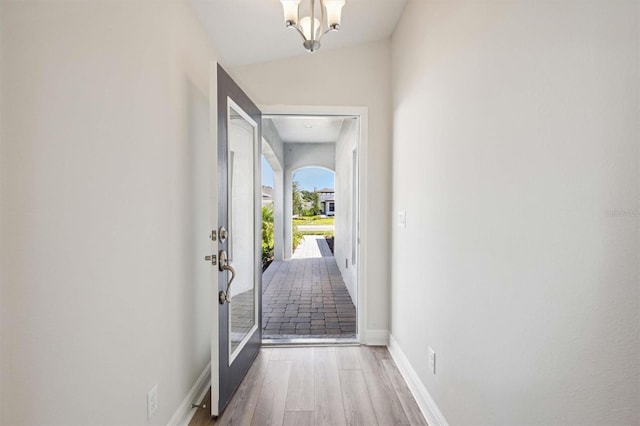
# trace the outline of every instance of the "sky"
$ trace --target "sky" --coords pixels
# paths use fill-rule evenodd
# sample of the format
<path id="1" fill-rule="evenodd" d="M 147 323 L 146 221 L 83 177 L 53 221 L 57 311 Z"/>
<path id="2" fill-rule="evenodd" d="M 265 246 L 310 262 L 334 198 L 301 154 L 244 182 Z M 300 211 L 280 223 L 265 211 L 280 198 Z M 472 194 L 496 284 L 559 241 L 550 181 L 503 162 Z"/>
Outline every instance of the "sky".
<path id="1" fill-rule="evenodd" d="M 300 189 L 311 191 L 315 189 L 329 188 L 334 189 L 334 172 L 321 168 L 311 167 L 309 168 L 304 168 L 297 171 L 294 174 L 293 180 L 298 182 Z M 264 185 L 273 187 L 273 171 L 264 157 L 262 159 L 262 184 Z"/>

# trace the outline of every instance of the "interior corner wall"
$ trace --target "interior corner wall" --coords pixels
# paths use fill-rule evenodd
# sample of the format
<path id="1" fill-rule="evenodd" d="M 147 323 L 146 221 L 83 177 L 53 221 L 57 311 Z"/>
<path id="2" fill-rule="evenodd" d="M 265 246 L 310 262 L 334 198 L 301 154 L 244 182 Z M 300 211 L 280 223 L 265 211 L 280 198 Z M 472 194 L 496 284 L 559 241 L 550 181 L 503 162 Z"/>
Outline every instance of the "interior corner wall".
<path id="1" fill-rule="evenodd" d="M 353 303 L 357 306 L 357 273 L 357 266 L 353 261 L 352 254 L 353 210 L 358 207 L 353 205 L 353 198 L 356 182 L 353 182 L 353 153 L 357 148 L 359 129 L 357 120 L 348 120 L 335 146 L 335 230 L 334 253 L 337 264 Z"/>
<path id="2" fill-rule="evenodd" d="M 299 56 L 280 60 L 232 68 L 230 72 L 256 103 L 264 105 L 339 106 L 367 106 L 369 113 L 368 144 L 366 157 L 363 161 L 367 171 L 366 187 L 376 196 L 368 197 L 367 206 L 361 206 L 367 216 L 367 242 L 366 299 L 368 319 L 365 329 L 384 331 L 388 330 L 389 320 L 389 267 L 385 249 L 390 243 L 389 232 L 391 128 L 390 43 L 386 40 L 352 47 L 332 50 L 320 50 L 312 55 L 304 53 Z"/>
<path id="3" fill-rule="evenodd" d="M 215 187 L 208 170 L 210 153 L 209 70 L 217 55 L 186 2 L 86 1 L 3 2 L 0 23 L 1 78 L 0 93 L 4 109 L 0 163 L 1 176 L 0 353 L 0 424 L 166 424 L 210 360 L 210 268 L 201 257 L 210 252 L 208 207 L 210 189 Z M 147 420 L 146 395 L 158 383 L 159 408 L 151 420 Z"/>
<path id="4" fill-rule="evenodd" d="M 273 169 L 273 194 L 272 194 L 274 214 L 274 260 L 281 261 L 285 258 L 285 243 L 284 198 L 285 191 L 284 186 L 284 145 L 272 120 L 268 120 L 262 119 L 262 134 L 268 145 L 267 152 L 263 147 L 263 153 Z"/>
<path id="5" fill-rule="evenodd" d="M 279 163 L 280 167 L 284 167 L 284 144 L 280 138 L 279 134 L 272 120 L 263 120 L 263 138 L 266 139 L 272 151 L 276 161 Z"/>
<path id="6" fill-rule="evenodd" d="M 392 335 L 449 424 L 639 424 L 639 299 L 638 242 L 640 61 L 638 1 L 422 1 L 409 1 L 392 41 L 394 143 L 393 152 L 393 212 L 406 211 L 406 229 L 394 224 L 392 234 Z M 436 375 L 429 370 L 428 347 L 436 350 Z"/>

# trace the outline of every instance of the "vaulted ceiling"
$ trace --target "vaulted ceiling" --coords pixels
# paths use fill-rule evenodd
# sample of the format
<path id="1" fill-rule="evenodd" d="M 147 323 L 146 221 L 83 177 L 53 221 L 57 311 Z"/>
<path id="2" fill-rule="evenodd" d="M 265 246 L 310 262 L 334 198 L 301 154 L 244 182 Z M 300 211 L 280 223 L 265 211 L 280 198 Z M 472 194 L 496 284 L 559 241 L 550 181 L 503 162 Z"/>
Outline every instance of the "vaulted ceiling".
<path id="1" fill-rule="evenodd" d="M 282 7 L 279 0 L 190 0 L 196 14 L 218 50 L 223 63 L 230 67 L 273 60 L 285 57 L 310 54 L 303 49 L 301 37 L 293 30 L 285 28 Z M 384 39 L 391 35 L 403 11 L 406 0 L 347 0 L 343 10 L 340 31 L 326 34 L 322 40 L 322 50 L 339 48 Z"/>

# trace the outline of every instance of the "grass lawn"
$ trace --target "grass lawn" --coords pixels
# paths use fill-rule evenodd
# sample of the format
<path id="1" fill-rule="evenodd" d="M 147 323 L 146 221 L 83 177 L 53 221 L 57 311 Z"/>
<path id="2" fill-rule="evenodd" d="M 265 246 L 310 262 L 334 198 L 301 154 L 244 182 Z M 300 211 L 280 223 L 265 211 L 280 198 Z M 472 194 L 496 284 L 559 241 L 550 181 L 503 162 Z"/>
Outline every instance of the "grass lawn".
<path id="1" fill-rule="evenodd" d="M 330 236 L 334 236 L 334 231 L 299 231 L 304 235 L 315 235 Z"/>
<path id="2" fill-rule="evenodd" d="M 311 216 L 309 217 L 301 217 L 292 219 L 294 225 L 334 225 L 334 217 L 325 218 L 321 218 L 316 216 Z"/>

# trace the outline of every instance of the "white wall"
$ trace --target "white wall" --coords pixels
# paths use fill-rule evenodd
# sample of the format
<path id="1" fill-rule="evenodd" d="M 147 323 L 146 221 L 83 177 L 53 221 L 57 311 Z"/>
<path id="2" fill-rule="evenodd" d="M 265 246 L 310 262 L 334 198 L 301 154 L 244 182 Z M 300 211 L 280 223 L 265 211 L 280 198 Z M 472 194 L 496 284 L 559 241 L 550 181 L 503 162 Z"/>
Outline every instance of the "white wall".
<path id="1" fill-rule="evenodd" d="M 272 168 L 274 173 L 273 180 L 273 194 L 272 194 L 274 213 L 274 259 L 281 262 L 284 258 L 284 229 L 285 225 L 284 214 L 284 146 L 272 121 L 263 119 L 262 125 L 263 145 L 262 143 L 263 154 Z"/>
<path id="2" fill-rule="evenodd" d="M 159 384 L 159 410 L 150 423 L 165 424 L 209 361 L 209 268 L 201 257 L 209 252 L 208 193 L 211 188 L 208 167 L 210 137 L 208 97 L 209 64 L 217 57 L 186 3 L 129 1 L 2 2 L 0 27 L 1 53 L 2 148 L 0 154 L 2 210 L 0 326 L 1 353 L 0 424 L 146 424 L 146 394 L 154 384 Z"/>
<path id="3" fill-rule="evenodd" d="M 294 172 L 299 169 L 306 167 L 321 167 L 335 171 L 335 143 L 284 143 L 284 159 L 285 169 L 290 172 Z"/>
<path id="4" fill-rule="evenodd" d="M 634 1 L 418 1 L 409 2 L 392 42 L 394 126 L 393 175 L 393 237 L 392 334 L 450 424 L 638 424 L 639 314 L 638 262 L 639 156 L 639 3 Z M 437 355 L 437 375 L 430 374 L 426 348 L 433 347 Z M 407 210 L 407 229 L 396 226 L 397 212 Z"/>
<path id="5" fill-rule="evenodd" d="M 389 294 L 389 264 L 387 255 L 390 242 L 389 233 L 391 130 L 390 41 L 381 41 L 348 48 L 321 51 L 292 58 L 234 68 L 229 71 L 256 103 L 263 105 L 348 106 L 367 106 L 369 111 L 368 148 L 364 160 L 367 176 L 366 187 L 376 195 L 368 198 L 368 204 L 364 207 L 367 217 L 367 245 L 365 249 L 368 257 L 366 275 L 368 322 L 363 329 L 369 329 L 369 334 L 383 335 L 388 328 Z"/>
<path id="6" fill-rule="evenodd" d="M 353 241 L 352 234 L 354 226 L 352 213 L 354 208 L 353 197 L 356 182 L 353 181 L 353 152 L 357 148 L 359 133 L 359 126 L 357 120 L 347 120 L 343 126 L 339 139 L 335 145 L 335 160 L 336 164 L 335 183 L 335 231 L 334 254 L 337 264 L 353 303 L 357 306 L 357 298 L 356 277 L 357 267 L 352 256 Z"/>
<path id="7" fill-rule="evenodd" d="M 263 148 L 264 156 L 268 155 L 274 158 L 268 158 L 271 166 L 274 167 L 276 162 L 281 169 L 284 164 L 284 145 L 272 120 L 268 119 L 263 119 L 263 124 L 262 132 L 263 138 L 267 140 L 269 145 L 270 150 L 268 154 Z"/>

